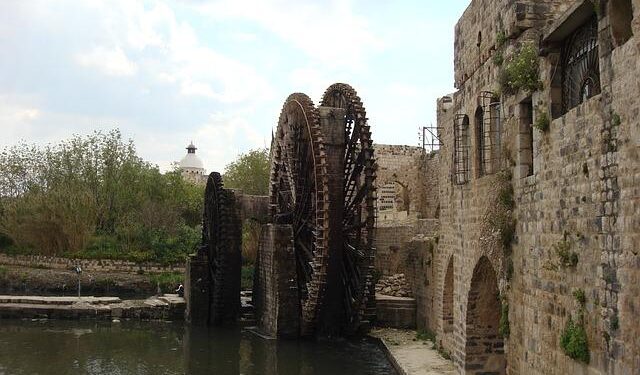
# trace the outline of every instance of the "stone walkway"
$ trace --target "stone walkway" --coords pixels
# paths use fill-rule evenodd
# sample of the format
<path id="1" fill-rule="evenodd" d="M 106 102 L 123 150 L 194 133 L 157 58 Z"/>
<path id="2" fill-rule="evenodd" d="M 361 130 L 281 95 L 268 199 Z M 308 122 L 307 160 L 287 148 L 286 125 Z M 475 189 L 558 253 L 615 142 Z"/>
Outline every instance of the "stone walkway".
<path id="1" fill-rule="evenodd" d="M 402 372 L 400 375 L 453 375 L 457 374 L 454 366 L 452 362 L 442 357 L 433 347 L 433 342 L 416 340 L 416 331 L 412 330 L 403 330 L 387 328 L 376 328 L 371 331 L 370 335 L 377 338 L 381 339 Z"/>
<path id="2" fill-rule="evenodd" d="M 171 294 L 166 294 L 161 296 L 156 296 L 143 300 L 122 300 L 117 297 L 95 297 L 91 296 L 79 297 L 18 296 L 0 296 L 0 318 L 17 318 L 84 319 L 90 318 L 97 319 L 121 319 L 182 320 L 184 315 L 185 301 L 182 297 Z"/>

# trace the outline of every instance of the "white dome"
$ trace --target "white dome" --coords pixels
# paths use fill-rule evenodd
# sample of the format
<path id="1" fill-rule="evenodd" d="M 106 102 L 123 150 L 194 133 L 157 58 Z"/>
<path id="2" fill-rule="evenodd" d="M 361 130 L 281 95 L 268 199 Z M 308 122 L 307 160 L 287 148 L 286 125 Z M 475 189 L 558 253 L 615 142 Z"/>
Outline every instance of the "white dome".
<path id="1" fill-rule="evenodd" d="M 203 163 L 200 159 L 200 158 L 195 155 L 195 153 L 189 153 L 183 157 L 178 166 L 182 169 L 187 169 L 191 168 L 194 169 L 203 169 Z"/>

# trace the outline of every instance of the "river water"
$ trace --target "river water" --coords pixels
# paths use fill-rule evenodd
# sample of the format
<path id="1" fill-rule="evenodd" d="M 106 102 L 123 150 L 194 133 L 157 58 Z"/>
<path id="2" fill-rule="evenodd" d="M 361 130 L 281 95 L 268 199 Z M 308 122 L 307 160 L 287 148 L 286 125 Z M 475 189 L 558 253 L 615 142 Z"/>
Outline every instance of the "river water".
<path id="1" fill-rule="evenodd" d="M 392 368 L 376 344 L 366 339 L 334 342 L 286 341 L 275 341 L 265 340 L 240 329 L 219 329 L 191 328 L 180 323 L 156 322 L 123 322 L 119 323 L 87 321 L 34 321 L 0 320 L 0 374 L 188 374 L 241 374 L 290 375 L 395 374 Z"/>

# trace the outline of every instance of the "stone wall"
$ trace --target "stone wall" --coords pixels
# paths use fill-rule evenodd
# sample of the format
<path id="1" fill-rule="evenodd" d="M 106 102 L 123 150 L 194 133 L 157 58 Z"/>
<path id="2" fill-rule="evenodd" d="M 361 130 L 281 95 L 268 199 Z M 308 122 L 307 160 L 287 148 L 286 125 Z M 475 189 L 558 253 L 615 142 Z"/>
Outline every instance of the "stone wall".
<path id="1" fill-rule="evenodd" d="M 436 217 L 438 208 L 437 180 L 437 169 L 439 157 L 437 152 L 426 154 L 422 148 L 409 146 L 375 144 L 374 150 L 378 166 L 376 184 L 378 191 L 378 200 L 379 220 L 389 222 L 420 218 L 431 218 Z"/>
<path id="2" fill-rule="evenodd" d="M 639 66 L 640 0 L 633 1 L 632 35 L 627 42 L 612 38 L 611 28 L 620 28 L 609 5 L 625 3 L 601 1 L 599 7 L 572 1 L 523 1 L 473 0 L 456 27 L 455 64 L 457 92 L 438 102 L 438 126 L 442 129 L 439 168 L 440 231 L 438 244 L 434 249 L 431 269 L 422 267 L 429 284 L 423 301 L 418 303 L 418 322 L 437 333 L 439 344 L 449 351 L 460 373 L 559 374 L 588 373 L 632 374 L 640 370 L 640 330 L 636 315 L 640 308 L 640 258 L 637 250 L 640 244 L 640 131 L 637 119 L 640 108 Z M 566 113 L 558 112 L 559 49 L 562 45 L 549 36 L 562 34 L 586 20 L 590 12 L 598 16 L 600 92 Z M 508 59 L 525 41 L 540 49 L 540 77 L 543 89 L 532 94 L 521 90 L 509 95 L 502 90 L 499 79 L 501 67 L 491 59 L 499 51 Z M 489 175 L 481 170 L 478 133 L 474 118 L 483 92 L 489 92 L 499 99 L 501 124 L 498 156 Z M 569 320 L 579 321 L 582 314 L 591 358 L 588 364 L 570 358 L 562 349 L 559 340 Z M 467 115 L 469 181 L 459 185 L 454 177 L 454 123 Z M 516 221 L 512 244 L 505 243 L 502 234 L 509 230 L 496 211 L 508 198 L 508 186 L 512 186 L 514 206 L 506 213 Z M 548 131 L 528 130 L 546 111 L 552 119 Z M 504 27 L 507 38 L 503 47 L 497 44 L 498 27 Z M 584 309 L 573 295 L 584 290 Z M 511 332 L 503 337 L 500 327 Z M 479 31 L 483 37 L 478 47 Z"/>
<path id="3" fill-rule="evenodd" d="M 300 313 L 299 308 L 296 269 L 296 263 L 293 246 L 293 233 L 290 225 L 267 224 L 263 226 L 260 244 L 259 257 L 255 266 L 256 272 L 254 279 L 254 304 L 260 330 L 270 336 L 298 338 L 300 326 L 299 317 Z"/>
<path id="4" fill-rule="evenodd" d="M 103 272 L 142 273 L 161 273 L 168 272 L 185 273 L 185 264 L 165 265 L 149 262 L 145 262 L 137 263 L 128 261 L 105 259 L 76 259 L 46 256 L 40 255 L 8 255 L 0 253 L 0 264 L 25 267 L 37 268 L 60 269 L 70 269 L 79 264 L 84 271 Z"/>
<path id="5" fill-rule="evenodd" d="M 394 224 L 396 223 L 378 225 L 376 228 L 376 250 L 375 267 L 382 275 L 389 275 L 406 272 L 411 263 L 406 263 L 409 256 L 409 251 L 407 244 L 417 237 L 422 239 L 436 237 L 439 229 L 439 223 L 437 219 L 421 219 L 403 223 Z"/>
<path id="6" fill-rule="evenodd" d="M 455 83 L 456 88 L 463 90 L 467 80 L 472 77 L 476 80 L 482 80 L 484 84 L 490 83 L 490 72 L 493 68 L 491 58 L 498 49 L 501 37 L 517 39 L 526 31 L 535 30 L 540 30 L 544 23 L 554 19 L 569 7 L 572 1 L 562 0 L 473 0 L 470 4 L 456 25 L 455 30 L 454 57 Z"/>

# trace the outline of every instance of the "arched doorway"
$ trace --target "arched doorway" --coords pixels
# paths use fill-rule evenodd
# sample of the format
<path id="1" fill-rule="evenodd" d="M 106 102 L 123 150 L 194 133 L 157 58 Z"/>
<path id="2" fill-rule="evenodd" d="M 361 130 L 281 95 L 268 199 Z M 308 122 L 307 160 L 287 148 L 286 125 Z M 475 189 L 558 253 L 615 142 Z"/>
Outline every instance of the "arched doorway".
<path id="1" fill-rule="evenodd" d="M 506 374 L 506 359 L 504 353 L 504 341 L 499 332 L 500 310 L 499 291 L 495 272 L 488 258 L 482 256 L 478 262 L 473 272 L 467 305 L 465 356 L 465 374 Z"/>
<path id="2" fill-rule="evenodd" d="M 444 281 L 442 301 L 442 321 L 443 337 L 441 344 L 447 351 L 451 352 L 453 344 L 454 319 L 453 312 L 454 292 L 453 283 L 454 279 L 453 274 L 453 256 L 449 260 L 445 275 Z"/>

